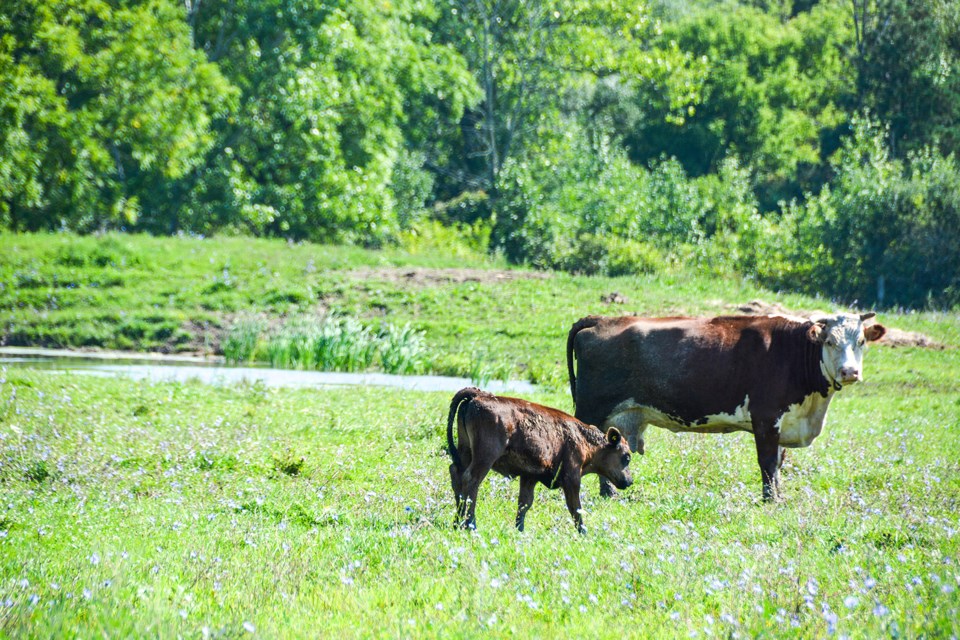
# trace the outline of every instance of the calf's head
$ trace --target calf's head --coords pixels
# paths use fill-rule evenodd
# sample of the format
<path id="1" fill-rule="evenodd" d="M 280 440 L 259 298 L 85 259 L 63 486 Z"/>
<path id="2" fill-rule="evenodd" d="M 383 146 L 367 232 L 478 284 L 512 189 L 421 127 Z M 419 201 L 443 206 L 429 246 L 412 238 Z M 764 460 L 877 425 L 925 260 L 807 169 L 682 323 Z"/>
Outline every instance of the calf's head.
<path id="1" fill-rule="evenodd" d="M 821 364 L 821 371 L 836 390 L 841 386 L 857 382 L 862 378 L 862 361 L 865 342 L 879 340 L 886 332 L 885 327 L 879 324 L 865 326 L 864 322 L 874 317 L 874 312 L 859 315 L 841 314 L 814 318 L 814 323 L 808 331 L 808 337 L 812 341 L 823 345 Z"/>
<path id="2" fill-rule="evenodd" d="M 627 488 L 634 482 L 628 466 L 631 458 L 631 451 L 626 438 L 615 428 L 611 427 L 606 434 L 606 442 L 594 454 L 590 463 L 584 471 L 600 474 L 611 481 L 617 488 L 622 490 Z"/>

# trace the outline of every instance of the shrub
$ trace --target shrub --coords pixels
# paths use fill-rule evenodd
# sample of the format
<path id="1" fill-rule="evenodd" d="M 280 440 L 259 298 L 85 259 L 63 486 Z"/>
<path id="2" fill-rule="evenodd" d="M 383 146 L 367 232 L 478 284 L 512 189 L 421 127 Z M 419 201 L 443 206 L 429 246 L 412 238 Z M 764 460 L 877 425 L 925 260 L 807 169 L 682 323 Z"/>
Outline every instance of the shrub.
<path id="1" fill-rule="evenodd" d="M 490 244 L 491 225 L 489 221 L 478 219 L 473 224 L 461 223 L 444 224 L 436 220 L 421 220 L 408 229 L 399 233 L 399 245 L 407 252 L 413 254 L 421 254 L 439 252 L 464 258 L 482 256 L 488 252 Z"/>
<path id="2" fill-rule="evenodd" d="M 614 236 L 601 236 L 590 234 L 584 234 L 579 237 L 575 248 L 563 259 L 563 268 L 567 271 L 589 275 L 602 274 L 615 277 L 643 273 L 656 273 L 664 259 L 657 249 L 651 245 Z"/>
<path id="3" fill-rule="evenodd" d="M 809 196 L 804 204 L 792 203 L 785 207 L 779 242 L 790 258 L 778 265 L 769 265 L 762 275 L 766 281 L 810 292 L 821 292 L 864 305 L 920 307 L 952 307 L 960 304 L 960 214 L 960 167 L 954 156 L 942 156 L 929 147 L 910 155 L 905 163 L 890 158 L 884 143 L 885 130 L 866 117 L 854 121 L 855 130 L 832 161 L 837 177 L 819 196 Z"/>
<path id="4" fill-rule="evenodd" d="M 383 370 L 393 374 L 406 374 L 415 373 L 422 369 L 422 358 L 426 352 L 422 333 L 415 330 L 407 323 L 401 327 L 390 324 L 386 324 L 379 337 L 380 345 L 380 354 Z"/>
<path id="5" fill-rule="evenodd" d="M 402 149 L 392 168 L 391 188 L 395 203 L 394 209 L 401 229 L 408 229 L 424 216 L 426 211 L 425 204 L 432 193 L 434 181 L 433 175 L 423 168 L 425 157 L 423 153 Z"/>
<path id="6" fill-rule="evenodd" d="M 387 323 L 378 333 L 356 319 L 331 313 L 319 319 L 302 316 L 291 318 L 284 325 L 267 332 L 263 323 L 255 319 L 242 319 L 233 325 L 221 347 L 228 362 L 237 363 L 265 360 L 274 368 L 291 368 L 351 372 L 364 371 L 376 367 L 389 373 L 402 374 L 414 373 L 423 369 L 426 350 L 421 333 L 406 325 L 400 327 Z"/>
<path id="7" fill-rule="evenodd" d="M 575 130 L 551 149 L 524 161 L 515 162 L 504 168 L 500 207 L 491 242 L 512 261 L 529 263 L 535 267 L 614 276 L 655 271 L 664 264 L 691 258 L 724 272 L 737 268 L 752 271 L 763 257 L 764 238 L 770 231 L 771 223 L 762 217 L 752 190 L 751 173 L 732 156 L 721 162 L 719 174 L 691 180 L 676 159 L 662 158 L 647 169 L 631 164 L 619 148 L 603 140 L 592 143 Z"/>
<path id="8" fill-rule="evenodd" d="M 255 318 L 241 318 L 232 325 L 221 344 L 221 350 L 227 362 L 234 364 L 252 362 L 265 323 Z"/>

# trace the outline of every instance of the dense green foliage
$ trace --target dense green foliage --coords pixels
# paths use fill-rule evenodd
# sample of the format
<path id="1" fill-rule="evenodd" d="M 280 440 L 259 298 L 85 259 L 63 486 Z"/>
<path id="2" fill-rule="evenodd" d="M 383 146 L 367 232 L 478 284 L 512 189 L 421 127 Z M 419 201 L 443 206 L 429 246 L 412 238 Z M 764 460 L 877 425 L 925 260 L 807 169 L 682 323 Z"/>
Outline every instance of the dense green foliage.
<path id="1" fill-rule="evenodd" d="M 437 237 L 440 224 L 505 254 L 511 262 L 583 273 L 645 273 L 683 262 L 850 301 L 914 307 L 957 305 L 958 261 L 941 256 L 957 243 L 955 167 L 960 146 L 960 12 L 952 0 L 736 1 L 624 3 L 607 0 L 464 0 L 326 1 L 12 0 L 0 6 L 0 224 L 15 231 L 126 229 L 154 233 L 237 233 L 380 246 L 422 235 Z M 865 195 L 857 183 L 877 185 Z"/>
<path id="2" fill-rule="evenodd" d="M 539 488 L 523 535 L 513 528 L 518 483 L 493 475 L 479 492 L 477 533 L 456 530 L 443 433 L 449 394 L 405 392 L 379 388 L 271 389 L 259 384 L 223 388 L 191 383 L 147 383 L 0 368 L 0 570 L 0 634 L 12 637 L 375 637 L 460 638 L 515 637 L 597 638 L 864 637 L 947 638 L 960 633 L 960 422 L 960 352 L 875 347 L 865 357 L 866 381 L 838 393 L 825 430 L 809 449 L 790 450 L 783 472 L 783 503 L 761 504 L 754 447 L 749 435 L 648 434 L 647 452 L 630 463 L 637 482 L 617 500 L 599 500 L 594 477 L 583 484 L 586 536 L 577 536 L 559 492 Z M 532 398 L 569 410 L 569 395 L 563 392 Z"/>

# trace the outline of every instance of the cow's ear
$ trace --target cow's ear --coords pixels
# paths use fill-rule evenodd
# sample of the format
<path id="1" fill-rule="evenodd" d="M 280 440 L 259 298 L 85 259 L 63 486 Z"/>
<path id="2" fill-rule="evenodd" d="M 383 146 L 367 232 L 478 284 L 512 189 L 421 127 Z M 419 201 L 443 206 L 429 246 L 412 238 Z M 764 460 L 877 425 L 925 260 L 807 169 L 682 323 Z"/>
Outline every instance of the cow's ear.
<path id="1" fill-rule="evenodd" d="M 860 314 L 860 318 L 861 322 L 865 321 L 872 318 L 876 316 L 876 312 L 867 312 L 869 313 Z"/>
<path id="2" fill-rule="evenodd" d="M 883 325 L 878 324 L 874 324 L 864 329 L 864 335 L 867 341 L 877 341 L 885 335 L 887 330 Z"/>
<path id="3" fill-rule="evenodd" d="M 825 339 L 827 334 L 824 330 L 826 326 L 826 322 L 814 322 L 807 331 L 807 336 L 810 341 L 814 343 L 822 343 Z"/>
<path id="4" fill-rule="evenodd" d="M 616 445 L 620 442 L 622 437 L 620 431 L 614 427 L 611 427 L 607 432 L 607 439 L 610 445 Z"/>

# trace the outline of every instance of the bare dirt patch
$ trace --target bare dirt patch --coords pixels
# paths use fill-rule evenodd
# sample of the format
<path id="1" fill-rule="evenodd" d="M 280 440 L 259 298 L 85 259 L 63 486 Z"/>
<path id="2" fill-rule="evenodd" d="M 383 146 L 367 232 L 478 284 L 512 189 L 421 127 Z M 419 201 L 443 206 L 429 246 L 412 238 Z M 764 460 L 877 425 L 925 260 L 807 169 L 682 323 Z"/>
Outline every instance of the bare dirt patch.
<path id="1" fill-rule="evenodd" d="M 400 282 L 416 286 L 431 286 L 439 284 L 456 284 L 468 282 L 491 284 L 516 280 L 545 280 L 553 277 L 550 273 L 542 272 L 499 270 L 488 270 L 464 268 L 367 268 L 350 270 L 346 275 L 350 278 L 359 280 L 370 279 L 391 282 Z"/>
<path id="2" fill-rule="evenodd" d="M 946 347 L 923 333 L 905 331 L 887 326 L 887 332 L 878 343 L 893 347 L 917 347 L 939 349 Z M 754 300 L 744 304 L 727 305 L 728 308 L 744 315 L 778 315 L 782 316 L 808 318 L 812 315 L 822 313 L 821 311 L 799 311 L 789 310 L 777 303 L 768 303 L 761 300 Z"/>

